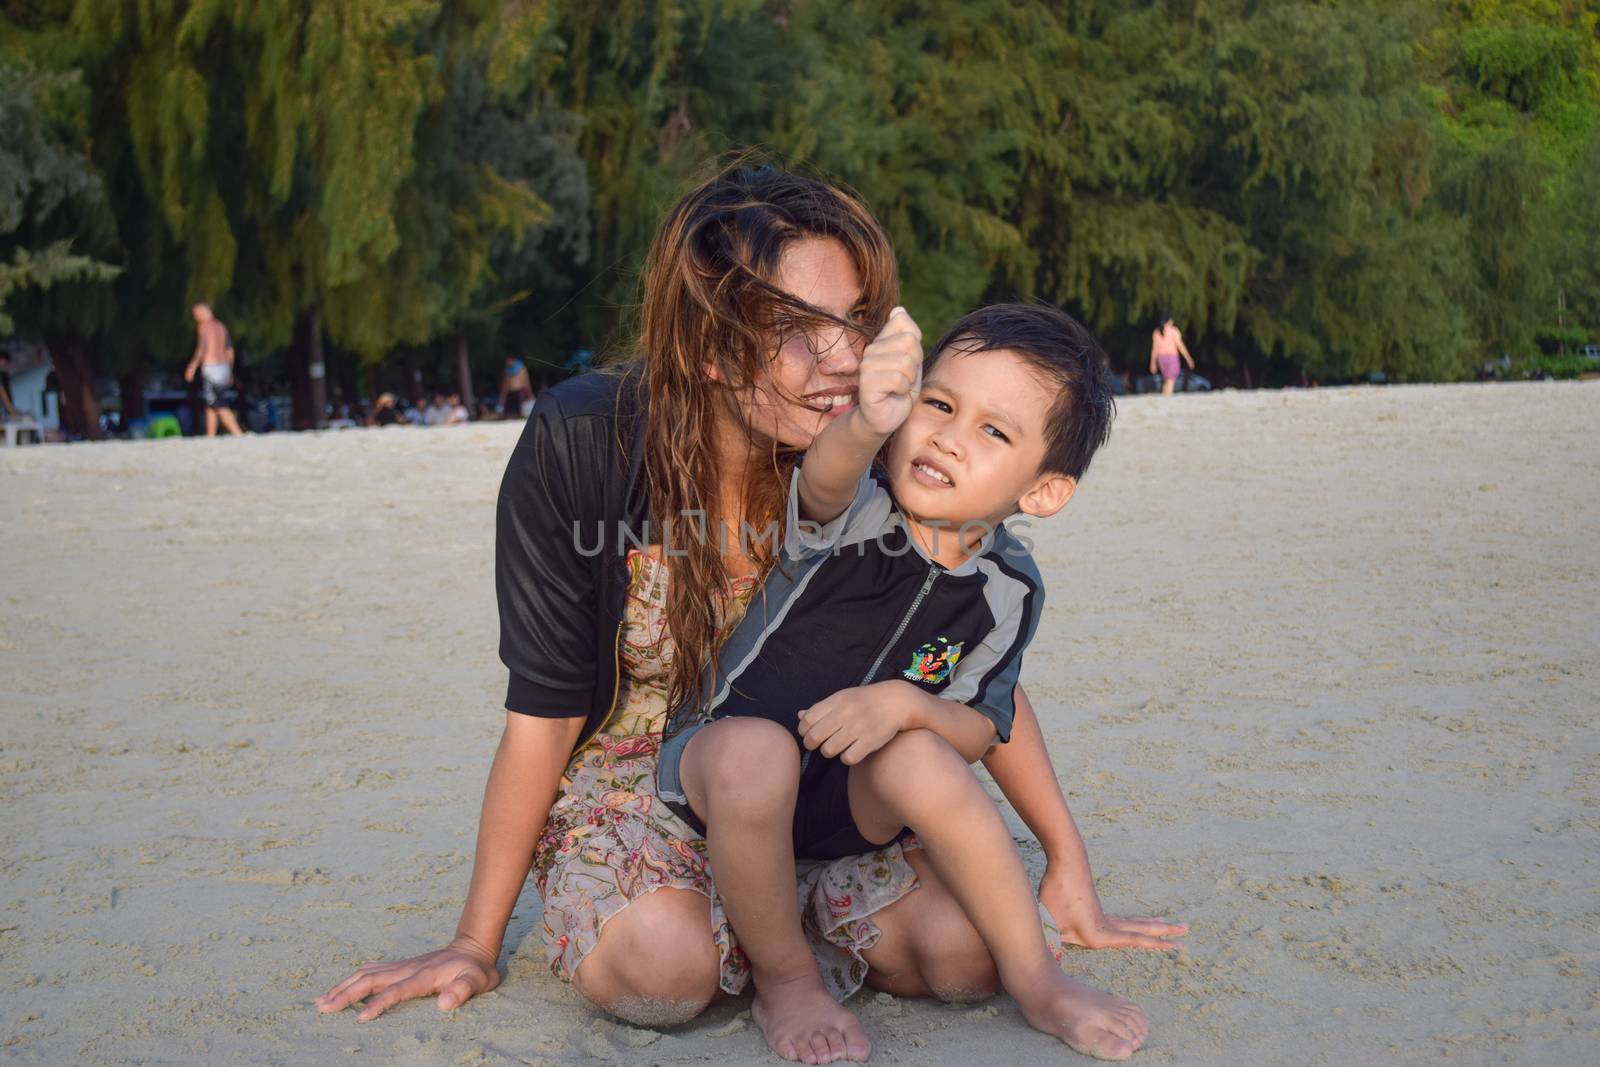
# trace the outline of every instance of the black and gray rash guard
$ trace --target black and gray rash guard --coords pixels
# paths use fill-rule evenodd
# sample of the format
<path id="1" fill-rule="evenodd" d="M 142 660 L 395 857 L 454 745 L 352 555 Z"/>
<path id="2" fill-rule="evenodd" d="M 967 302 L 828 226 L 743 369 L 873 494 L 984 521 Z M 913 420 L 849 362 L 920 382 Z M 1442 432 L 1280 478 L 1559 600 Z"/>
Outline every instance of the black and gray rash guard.
<path id="1" fill-rule="evenodd" d="M 839 690 L 890 679 L 903 679 L 947 699 L 969 705 L 993 722 L 999 742 L 1009 740 L 1022 655 L 1037 627 L 1044 600 L 1041 576 L 1025 546 L 1002 526 L 988 531 L 977 552 L 953 570 L 930 561 L 909 533 L 889 490 L 872 476 L 864 476 L 847 511 L 821 528 L 799 520 L 798 469 L 790 490 L 781 563 L 772 570 L 719 654 L 719 669 L 704 687 L 711 697 L 698 708 L 679 708 L 668 735 L 689 723 L 730 716 L 767 717 L 798 734 L 798 713 Z M 957 530 L 942 530 L 940 536 L 959 536 Z"/>

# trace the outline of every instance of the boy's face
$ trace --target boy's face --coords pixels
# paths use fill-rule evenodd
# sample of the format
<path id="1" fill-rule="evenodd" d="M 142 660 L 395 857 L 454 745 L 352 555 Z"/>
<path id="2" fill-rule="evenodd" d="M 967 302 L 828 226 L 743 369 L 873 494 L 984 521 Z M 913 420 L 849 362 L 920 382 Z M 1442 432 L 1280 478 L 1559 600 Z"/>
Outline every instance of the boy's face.
<path id="1" fill-rule="evenodd" d="M 1074 478 L 1039 471 L 1046 451 L 1046 422 L 1058 389 L 1010 349 L 969 353 L 947 351 L 926 375 L 913 411 L 887 446 L 886 462 L 895 498 L 911 517 L 922 522 L 941 521 L 954 529 L 969 521 L 996 524 L 1019 510 L 1042 518 L 1062 508 L 1075 490 Z"/>

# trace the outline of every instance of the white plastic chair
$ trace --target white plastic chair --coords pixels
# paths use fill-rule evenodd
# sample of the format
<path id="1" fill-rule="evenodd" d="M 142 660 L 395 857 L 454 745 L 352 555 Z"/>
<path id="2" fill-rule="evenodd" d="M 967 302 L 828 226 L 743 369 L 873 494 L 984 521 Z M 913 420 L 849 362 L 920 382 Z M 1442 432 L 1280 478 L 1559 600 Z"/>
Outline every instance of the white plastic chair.
<path id="1" fill-rule="evenodd" d="M 21 414 L 16 417 L 4 419 L 0 424 L 3 429 L 7 447 L 15 447 L 19 445 L 23 434 L 31 432 L 35 443 L 43 444 L 42 428 L 36 418 L 27 414 Z"/>

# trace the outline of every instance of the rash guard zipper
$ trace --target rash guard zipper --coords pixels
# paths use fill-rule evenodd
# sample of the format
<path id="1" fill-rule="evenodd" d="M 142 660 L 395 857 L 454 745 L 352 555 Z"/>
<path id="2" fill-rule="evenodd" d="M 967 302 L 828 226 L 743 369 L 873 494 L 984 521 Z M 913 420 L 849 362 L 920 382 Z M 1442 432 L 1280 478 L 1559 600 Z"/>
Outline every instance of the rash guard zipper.
<path id="1" fill-rule="evenodd" d="M 903 615 L 896 629 L 880 649 L 871 666 L 858 684 L 863 686 L 870 683 L 889 653 L 902 636 L 921 604 L 926 598 L 941 572 L 941 568 L 935 565 L 930 565 L 928 573 L 913 600 Z M 801 768 L 803 774 L 816 752 L 807 751 L 802 755 Z"/>
<path id="2" fill-rule="evenodd" d="M 877 656 L 859 684 L 864 685 L 870 684 L 887 655 L 906 630 L 911 619 L 926 597 L 939 576 L 940 568 L 930 565 L 928 574 L 908 609 L 904 614 L 897 628 L 880 650 Z"/>

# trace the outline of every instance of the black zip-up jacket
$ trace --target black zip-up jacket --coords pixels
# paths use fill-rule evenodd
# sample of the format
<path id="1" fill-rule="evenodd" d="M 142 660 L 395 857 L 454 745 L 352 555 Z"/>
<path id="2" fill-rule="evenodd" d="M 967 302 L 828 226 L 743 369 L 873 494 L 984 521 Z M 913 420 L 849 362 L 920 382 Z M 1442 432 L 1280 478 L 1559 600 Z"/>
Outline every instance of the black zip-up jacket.
<path id="1" fill-rule="evenodd" d="M 619 686 L 618 647 L 628 588 L 627 544 L 648 543 L 648 504 L 642 471 L 644 416 L 643 374 L 633 369 L 583 374 L 542 392 L 506 468 L 498 497 L 496 531 L 496 590 L 500 623 L 499 656 L 510 672 L 505 705 L 512 712 L 550 718 L 586 717 L 580 747 L 603 727 L 614 709 Z"/>

